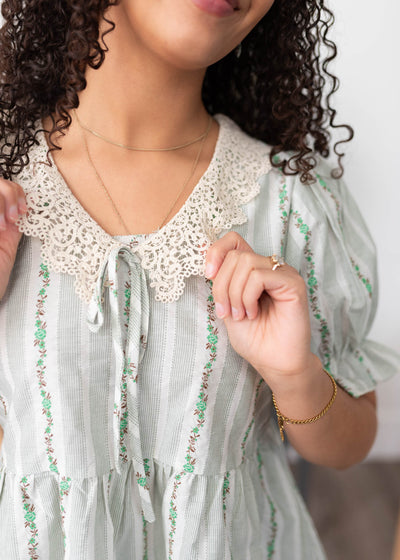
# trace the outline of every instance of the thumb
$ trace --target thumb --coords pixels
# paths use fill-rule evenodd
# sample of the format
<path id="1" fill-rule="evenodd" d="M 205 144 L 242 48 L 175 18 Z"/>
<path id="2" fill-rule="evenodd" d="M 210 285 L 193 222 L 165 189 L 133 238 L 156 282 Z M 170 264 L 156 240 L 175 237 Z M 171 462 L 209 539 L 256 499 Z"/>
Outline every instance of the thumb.
<path id="1" fill-rule="evenodd" d="M 0 299 L 2 298 L 6 290 L 11 272 L 14 265 L 15 260 L 20 239 L 21 239 L 22 235 L 18 228 L 15 224 L 8 224 L 6 230 L 1 230 L 0 233 Z"/>
<path id="2" fill-rule="evenodd" d="M 18 248 L 19 242 L 23 234 L 15 223 L 9 223 L 6 230 L 0 232 L 0 248 L 7 253 L 10 257 L 15 258 L 16 253 Z"/>

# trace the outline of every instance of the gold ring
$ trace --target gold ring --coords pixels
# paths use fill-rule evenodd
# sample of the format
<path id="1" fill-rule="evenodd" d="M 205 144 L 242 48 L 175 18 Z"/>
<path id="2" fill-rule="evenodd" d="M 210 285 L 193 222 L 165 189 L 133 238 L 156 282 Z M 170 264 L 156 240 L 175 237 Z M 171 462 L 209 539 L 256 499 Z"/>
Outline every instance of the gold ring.
<path id="1" fill-rule="evenodd" d="M 285 265 L 285 262 L 282 257 L 277 257 L 275 253 L 274 255 L 270 256 L 270 258 L 272 262 L 273 265 L 272 270 L 275 271 L 276 269 Z"/>

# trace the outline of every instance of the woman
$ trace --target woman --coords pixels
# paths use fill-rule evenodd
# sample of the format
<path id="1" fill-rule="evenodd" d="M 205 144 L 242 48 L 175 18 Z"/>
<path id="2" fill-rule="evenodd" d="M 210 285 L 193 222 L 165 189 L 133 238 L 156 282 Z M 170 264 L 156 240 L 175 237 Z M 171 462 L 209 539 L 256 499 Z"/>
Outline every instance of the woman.
<path id="1" fill-rule="evenodd" d="M 1 558 L 136 559 L 321 559 L 325 556 L 289 472 L 281 440 L 285 433 L 303 458 L 340 469 L 363 459 L 373 443 L 376 427 L 374 386 L 398 367 L 395 356 L 364 340 L 375 311 L 375 267 L 372 241 L 347 190 L 317 155 L 328 156 L 329 133 L 323 126 L 335 111 L 322 103 L 325 64 L 315 58 L 321 43 L 335 50 L 325 35 L 332 19 L 322 1 L 214 0 L 29 1 L 4 0 L 1 57 L 3 82 L 0 268 L 0 370 L 1 420 L 4 429 L 0 507 Z M 273 418 L 274 402 L 280 427 Z"/>

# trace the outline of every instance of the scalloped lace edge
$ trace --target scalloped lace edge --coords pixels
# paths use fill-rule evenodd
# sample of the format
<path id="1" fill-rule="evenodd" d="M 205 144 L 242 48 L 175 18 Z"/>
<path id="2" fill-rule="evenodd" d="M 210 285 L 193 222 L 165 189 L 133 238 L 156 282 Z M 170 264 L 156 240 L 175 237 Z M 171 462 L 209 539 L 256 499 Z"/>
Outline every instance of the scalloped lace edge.
<path id="1" fill-rule="evenodd" d="M 186 278 L 192 275 L 204 275 L 206 251 L 222 231 L 247 222 L 247 216 L 241 207 L 255 197 L 260 191 L 259 178 L 270 171 L 269 146 L 247 135 L 229 118 L 223 115 L 216 115 L 220 130 L 214 154 L 208 168 L 178 213 L 160 230 L 152 234 L 145 234 L 141 243 L 131 246 L 104 231 L 84 209 L 69 189 L 50 156 L 53 166 L 47 164 L 47 144 L 43 132 L 38 133 L 39 144 L 33 146 L 29 154 L 30 163 L 13 179 L 23 187 L 27 198 L 28 212 L 16 222 L 20 231 L 28 236 L 38 237 L 42 242 L 41 253 L 43 261 L 51 270 L 75 276 L 75 289 L 78 296 L 88 303 L 92 298 L 98 277 L 113 247 L 128 247 L 140 257 L 142 268 L 149 271 L 150 286 L 154 288 L 156 301 L 169 302 L 178 300 L 184 290 Z"/>

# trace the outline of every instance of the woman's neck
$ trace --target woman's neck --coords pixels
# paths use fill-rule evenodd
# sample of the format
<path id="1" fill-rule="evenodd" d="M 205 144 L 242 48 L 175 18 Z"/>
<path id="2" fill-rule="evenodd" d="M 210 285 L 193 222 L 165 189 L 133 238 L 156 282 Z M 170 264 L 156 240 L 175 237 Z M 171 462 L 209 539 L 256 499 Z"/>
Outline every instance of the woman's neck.
<path id="1" fill-rule="evenodd" d="M 201 90 L 205 69 L 192 71 L 178 69 L 166 61 L 162 60 L 140 43 L 125 20 L 122 13 L 115 8 L 111 16 L 117 27 L 104 38 L 109 49 L 100 68 L 95 70 L 88 67 L 86 73 L 87 87 L 79 95 L 80 104 L 78 109 L 81 120 L 90 127 L 124 144 L 149 147 L 168 147 L 194 138 L 206 129 L 207 115 L 201 99 Z"/>

